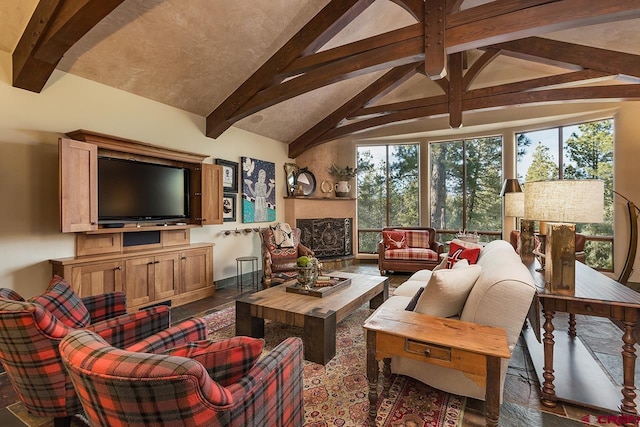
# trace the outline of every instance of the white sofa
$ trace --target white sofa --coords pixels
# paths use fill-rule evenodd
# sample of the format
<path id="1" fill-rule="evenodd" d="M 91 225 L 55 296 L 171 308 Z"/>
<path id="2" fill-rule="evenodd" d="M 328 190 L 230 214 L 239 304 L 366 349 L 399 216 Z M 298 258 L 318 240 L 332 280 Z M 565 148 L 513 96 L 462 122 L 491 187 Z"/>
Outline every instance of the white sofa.
<path id="1" fill-rule="evenodd" d="M 458 318 L 463 321 L 504 328 L 506 332 L 510 351 L 513 352 L 535 292 L 535 286 L 531 275 L 509 242 L 502 240 L 497 240 L 487 244 L 481 251 L 477 263 L 482 269 L 469 294 Z M 485 400 L 485 390 L 462 373 L 451 369 L 396 356 L 392 358 L 391 369 L 393 373 L 410 376 L 440 390 L 481 400 Z M 393 295 L 382 306 L 404 311 L 420 287 L 425 287 L 434 272 L 430 270 L 422 270 L 415 273 L 394 291 Z M 502 392 L 509 359 L 503 359 L 502 364 L 500 384 L 500 401 L 502 402 Z"/>

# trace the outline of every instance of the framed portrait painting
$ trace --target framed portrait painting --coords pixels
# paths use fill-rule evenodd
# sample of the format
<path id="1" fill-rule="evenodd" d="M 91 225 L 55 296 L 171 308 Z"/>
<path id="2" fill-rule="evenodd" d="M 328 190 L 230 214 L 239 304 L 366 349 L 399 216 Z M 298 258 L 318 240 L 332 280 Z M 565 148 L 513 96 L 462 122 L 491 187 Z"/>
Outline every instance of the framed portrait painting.
<path id="1" fill-rule="evenodd" d="M 229 193 L 224 193 L 223 198 L 223 222 L 236 222 L 236 214 L 237 210 L 236 205 L 237 195 Z"/>
<path id="2" fill-rule="evenodd" d="M 238 192 L 238 168 L 239 166 L 237 162 L 229 161 L 221 159 L 215 159 L 215 164 L 221 165 L 223 169 L 222 173 L 223 185 L 223 191 L 229 193 L 231 192 L 236 193 Z"/>
<path id="3" fill-rule="evenodd" d="M 276 218 L 276 201 L 275 178 L 275 163 L 247 157 L 241 157 L 242 170 L 241 174 L 242 178 L 242 222 L 246 223 L 261 222 L 273 222 Z"/>

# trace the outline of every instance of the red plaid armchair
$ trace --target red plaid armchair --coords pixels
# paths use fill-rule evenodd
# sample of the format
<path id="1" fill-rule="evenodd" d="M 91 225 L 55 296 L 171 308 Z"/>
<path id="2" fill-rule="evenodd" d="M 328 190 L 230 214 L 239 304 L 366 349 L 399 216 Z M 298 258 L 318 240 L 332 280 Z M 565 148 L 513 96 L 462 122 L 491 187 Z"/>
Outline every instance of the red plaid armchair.
<path id="1" fill-rule="evenodd" d="M 72 415 L 82 413 L 82 408 L 61 360 L 58 347 L 61 339 L 77 328 L 85 328 L 98 334 L 113 345 L 122 348 L 134 348 L 141 344 L 158 349 L 164 349 L 206 337 L 206 326 L 201 319 L 191 319 L 169 329 L 170 311 L 167 306 L 159 306 L 126 315 L 126 299 L 122 291 L 80 299 L 62 278 L 55 276 L 44 294 L 26 301 L 16 292 L 8 289 L 0 289 L 0 359 L 15 390 L 28 411 L 41 417 L 54 417 L 54 425 L 70 425 Z"/>
<path id="2" fill-rule="evenodd" d="M 200 426 L 277 427 L 302 426 L 304 422 L 303 391 L 303 352 L 301 338 L 290 337 L 260 359 L 264 340 L 246 337 L 235 337 L 221 342 L 203 341 L 192 343 L 157 354 L 142 353 L 146 350 L 141 346 L 134 352 L 116 349 L 108 344 L 96 334 L 87 330 L 76 330 L 65 337 L 60 344 L 60 352 L 84 408 L 86 416 L 92 426 Z"/>
<path id="3" fill-rule="evenodd" d="M 262 246 L 263 274 L 263 280 L 264 286 L 268 288 L 272 285 L 276 285 L 294 279 L 297 275 L 295 268 L 298 256 L 313 256 L 314 252 L 300 242 L 301 230 L 297 228 L 290 229 L 288 244 L 279 240 L 276 234 L 280 224 L 276 224 L 274 227 L 270 226 L 260 230 Z M 284 224 L 289 228 L 288 224 Z"/>

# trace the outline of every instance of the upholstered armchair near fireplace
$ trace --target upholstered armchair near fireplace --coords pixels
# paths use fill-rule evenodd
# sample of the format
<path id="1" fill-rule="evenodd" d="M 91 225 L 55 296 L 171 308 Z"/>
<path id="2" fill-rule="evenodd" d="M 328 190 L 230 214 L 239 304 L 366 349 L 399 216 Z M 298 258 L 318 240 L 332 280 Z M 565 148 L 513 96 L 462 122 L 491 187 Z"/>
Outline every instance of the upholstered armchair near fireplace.
<path id="1" fill-rule="evenodd" d="M 301 230 L 298 228 L 291 228 L 287 223 L 278 223 L 273 226 L 269 226 L 260 230 L 262 252 L 263 270 L 263 283 L 265 287 L 282 283 L 296 277 L 297 273 L 295 269 L 297 258 L 301 256 L 313 256 L 314 252 L 300 242 Z"/>

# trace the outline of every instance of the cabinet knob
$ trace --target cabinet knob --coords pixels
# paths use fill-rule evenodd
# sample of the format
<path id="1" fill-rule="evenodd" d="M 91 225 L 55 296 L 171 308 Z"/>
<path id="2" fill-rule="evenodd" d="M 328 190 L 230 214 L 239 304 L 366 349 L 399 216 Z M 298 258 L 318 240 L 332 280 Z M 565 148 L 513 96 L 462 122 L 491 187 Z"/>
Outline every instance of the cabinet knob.
<path id="1" fill-rule="evenodd" d="M 114 270 L 122 270 L 122 267 L 121 266 L 117 266 L 117 268 L 116 266 Z"/>
<path id="2" fill-rule="evenodd" d="M 182 260 L 186 260 L 188 258 L 186 256 L 182 256 L 181 258 Z"/>
<path id="3" fill-rule="evenodd" d="M 430 351 L 430 349 L 428 348 L 424 350 L 424 354 L 426 357 L 430 357 L 431 356 Z"/>

